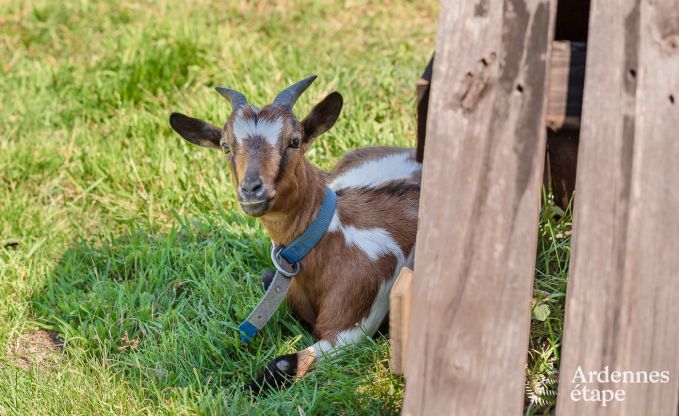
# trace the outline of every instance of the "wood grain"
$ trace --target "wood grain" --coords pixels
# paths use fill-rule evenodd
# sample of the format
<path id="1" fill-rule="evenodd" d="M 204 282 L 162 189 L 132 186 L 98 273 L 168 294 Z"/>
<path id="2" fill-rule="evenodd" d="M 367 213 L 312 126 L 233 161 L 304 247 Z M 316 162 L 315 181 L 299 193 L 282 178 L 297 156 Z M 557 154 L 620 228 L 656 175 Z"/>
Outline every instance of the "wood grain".
<path id="1" fill-rule="evenodd" d="M 550 57 L 547 113 L 545 117 L 545 124 L 549 129 L 547 138 L 548 158 L 547 163 L 550 168 L 546 172 L 545 185 L 553 189 L 556 203 L 564 209 L 569 205 L 574 190 L 580 121 L 586 57 L 586 44 L 566 41 L 555 41 L 552 45 Z M 417 161 L 423 161 L 426 138 L 426 127 L 433 57 L 417 83 Z"/>
<path id="2" fill-rule="evenodd" d="M 411 287 L 413 272 L 409 267 L 403 267 L 392 288 L 390 296 L 389 326 L 389 330 L 391 349 L 391 370 L 393 374 L 402 375 L 406 367 L 408 326 L 412 296 Z"/>
<path id="3" fill-rule="evenodd" d="M 679 397 L 679 204 L 678 182 L 679 178 L 679 101 L 679 0 L 621 0 L 613 8 L 609 2 L 598 0 L 592 3 L 575 206 L 573 251 L 571 259 L 557 415 L 677 415 Z M 571 394 L 578 384 L 573 382 L 579 366 L 584 372 L 601 371 L 607 366 L 610 371 L 670 371 L 670 382 L 640 384 L 595 382 L 586 386 L 591 389 L 624 389 L 625 401 L 608 403 L 604 408 L 598 402 L 572 401 Z"/>
<path id="4" fill-rule="evenodd" d="M 412 307 L 409 327 L 407 381 L 403 414 L 411 415 L 521 415 L 523 407 L 524 374 L 530 319 L 530 302 L 535 260 L 540 189 L 545 151 L 544 117 L 550 37 L 555 6 L 552 0 L 481 0 L 473 2 L 442 2 L 431 92 L 421 199 Z"/>
<path id="5" fill-rule="evenodd" d="M 580 126 L 581 109 L 586 59 L 586 44 L 563 41 L 554 41 L 550 57 L 550 66 L 547 113 L 545 120 L 547 127 L 556 132 L 565 129 L 577 130 Z"/>

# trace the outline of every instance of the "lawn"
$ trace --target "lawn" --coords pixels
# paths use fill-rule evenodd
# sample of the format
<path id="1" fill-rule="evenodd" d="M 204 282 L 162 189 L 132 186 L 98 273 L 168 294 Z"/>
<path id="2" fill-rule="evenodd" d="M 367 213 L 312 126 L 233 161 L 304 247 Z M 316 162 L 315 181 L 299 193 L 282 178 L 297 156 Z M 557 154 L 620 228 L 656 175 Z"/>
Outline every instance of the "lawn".
<path id="1" fill-rule="evenodd" d="M 268 240 L 261 225 L 239 212 L 223 156 L 183 142 L 168 126 L 170 112 L 181 111 L 219 124 L 225 120 L 230 107 L 212 88 L 217 85 L 237 88 L 256 104 L 268 103 L 281 88 L 314 73 L 320 76 L 295 107 L 299 117 L 327 93 L 338 89 L 345 97 L 345 108 L 336 126 L 307 153 L 312 162 L 329 169 L 348 149 L 369 145 L 414 145 L 415 82 L 434 48 L 437 2 L 285 1 L 268 4 L 233 1 L 209 2 L 24 1 L 6 0 L 0 3 L 0 342 L 0 414 L 393 414 L 401 408 L 404 382 L 389 373 L 389 340 L 380 336 L 320 364 L 316 370 L 288 390 L 254 398 L 242 388 L 273 357 L 306 347 L 314 340 L 283 307 L 250 347 L 239 344 L 235 327 L 260 297 L 259 273 L 268 266 Z M 529 411 L 551 408 L 561 331 L 571 219 L 546 202 L 541 221 L 527 388 Z"/>

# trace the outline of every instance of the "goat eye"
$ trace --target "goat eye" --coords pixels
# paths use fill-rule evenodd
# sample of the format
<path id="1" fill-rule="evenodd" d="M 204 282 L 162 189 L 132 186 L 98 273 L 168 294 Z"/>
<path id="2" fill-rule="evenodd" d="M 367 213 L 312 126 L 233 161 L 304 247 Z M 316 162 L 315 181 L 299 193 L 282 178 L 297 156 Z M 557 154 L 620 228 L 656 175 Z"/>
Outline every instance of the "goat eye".
<path id="1" fill-rule="evenodd" d="M 299 148 L 300 143 L 300 139 L 295 137 L 290 142 L 289 147 L 292 148 Z"/>
<path id="2" fill-rule="evenodd" d="M 222 143 L 221 146 L 222 150 L 226 153 L 228 153 L 230 152 L 230 148 L 228 144 L 226 143 Z"/>

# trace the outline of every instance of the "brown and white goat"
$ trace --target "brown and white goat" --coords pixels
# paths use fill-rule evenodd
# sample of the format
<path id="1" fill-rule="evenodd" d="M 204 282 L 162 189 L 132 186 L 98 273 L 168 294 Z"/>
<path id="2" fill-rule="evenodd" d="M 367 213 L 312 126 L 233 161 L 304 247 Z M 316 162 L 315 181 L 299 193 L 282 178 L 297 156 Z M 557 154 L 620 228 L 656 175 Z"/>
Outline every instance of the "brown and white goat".
<path id="1" fill-rule="evenodd" d="M 313 166 L 304 156 L 314 139 L 331 128 L 341 113 L 343 98 L 338 92 L 332 92 L 311 110 L 310 114 L 300 122 L 294 116 L 292 108 L 299 95 L 313 82 L 315 76 L 299 82 L 280 93 L 272 104 L 259 108 L 249 104 L 243 95 L 233 90 L 217 88 L 231 102 L 233 110 L 224 128 L 178 113 L 171 114 L 170 123 L 176 132 L 193 144 L 223 150 L 231 170 L 240 205 L 247 214 L 259 217 L 273 242 L 279 246 L 289 244 L 303 232 L 314 218 L 322 202 L 326 186 L 337 194 L 337 208 L 329 228 L 321 240 L 301 262 L 301 272 L 293 278 L 286 299 L 296 315 L 311 326 L 319 342 L 297 353 L 279 357 L 269 364 L 254 387 L 257 392 L 262 385 L 281 385 L 294 378 L 304 375 L 315 361 L 345 345 L 355 343 L 376 332 L 388 312 L 390 290 L 396 275 L 414 247 L 416 234 L 421 168 L 412 149 L 388 147 L 363 148 L 351 151 L 328 173 Z"/>

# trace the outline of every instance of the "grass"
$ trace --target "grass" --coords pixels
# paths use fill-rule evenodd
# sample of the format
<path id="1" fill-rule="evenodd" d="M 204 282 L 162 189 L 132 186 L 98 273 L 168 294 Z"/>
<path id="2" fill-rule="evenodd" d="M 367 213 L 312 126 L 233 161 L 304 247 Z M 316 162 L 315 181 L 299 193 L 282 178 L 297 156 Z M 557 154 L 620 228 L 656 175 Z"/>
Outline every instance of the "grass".
<path id="1" fill-rule="evenodd" d="M 532 317 L 526 376 L 526 415 L 553 414 L 556 402 L 560 348 L 562 339 L 565 308 L 565 301 L 571 240 L 572 214 L 570 205 L 565 212 L 555 205 L 550 195 L 545 193 L 542 207 L 538 232 L 538 246 L 532 305 Z"/>
<path id="2" fill-rule="evenodd" d="M 249 348 L 238 344 L 235 328 L 259 298 L 258 275 L 268 265 L 267 238 L 259 224 L 238 212 L 224 160 L 216 154 L 187 145 L 172 132 L 166 119 L 171 111 L 180 111 L 218 123 L 226 119 L 229 105 L 212 89 L 216 84 L 237 88 L 259 105 L 270 100 L 280 88 L 316 72 L 320 77 L 295 107 L 300 116 L 332 89 L 345 96 L 345 109 L 337 125 L 307 154 L 314 163 L 329 169 L 347 149 L 368 145 L 411 145 L 415 142 L 414 83 L 434 47 L 437 7 L 435 1 L 374 3 L 291 0 L 273 3 L 144 1 L 3 1 L 0 5 L 0 234 L 0 414 L 393 414 L 401 408 L 404 382 L 390 374 L 388 339 L 378 337 L 319 365 L 317 370 L 288 390 L 255 399 L 240 388 L 273 357 L 307 347 L 313 340 L 284 307 Z M 548 204 L 542 219 L 528 385 L 537 390 L 535 381 L 557 367 L 568 248 L 568 218 L 559 220 Z M 55 332 L 64 340 L 63 351 L 37 365 L 17 366 L 16 353 L 25 336 L 37 330 Z M 550 408 L 549 394 L 536 393 L 539 400 L 530 410 Z"/>

